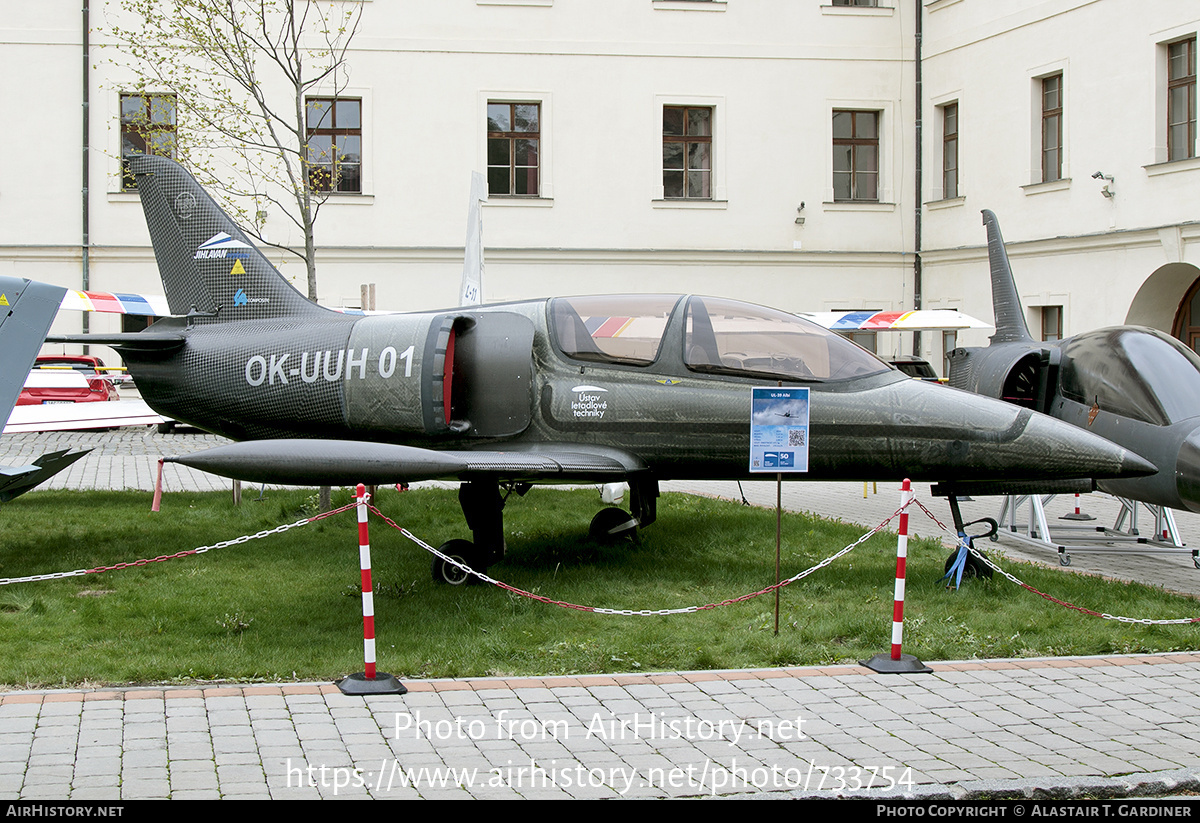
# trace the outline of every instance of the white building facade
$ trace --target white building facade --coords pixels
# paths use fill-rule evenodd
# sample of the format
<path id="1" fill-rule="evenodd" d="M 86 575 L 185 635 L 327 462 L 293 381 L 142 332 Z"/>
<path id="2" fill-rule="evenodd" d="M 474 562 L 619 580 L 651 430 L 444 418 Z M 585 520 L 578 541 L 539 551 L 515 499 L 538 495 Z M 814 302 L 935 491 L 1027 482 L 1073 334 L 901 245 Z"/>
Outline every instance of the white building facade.
<path id="1" fill-rule="evenodd" d="M 1156 326 L 1189 340 L 1200 333 L 1200 298 L 1194 321 L 1189 311 L 1200 276 L 1200 163 L 1196 149 L 1196 45 L 1200 8 L 1193 0 L 1010 0 L 886 0 L 823 4 L 817 0 L 361 0 L 338 123 L 323 122 L 348 165 L 317 223 L 319 297 L 326 306 L 358 306 L 361 283 L 375 283 L 378 309 L 429 309 L 455 303 L 461 269 L 471 171 L 486 172 L 491 193 L 483 211 L 487 301 L 597 292 L 686 292 L 730 296 L 794 311 L 954 307 L 990 319 L 991 303 L 980 208 L 995 210 L 1005 231 L 1032 332 L 1063 335 L 1124 321 Z M 81 288 L 107 291 L 160 291 L 137 194 L 122 190 L 122 109 L 132 107 L 132 76 L 109 60 L 108 4 L 91 0 L 87 44 L 78 2 L 49 0 L 7 8 L 0 30 L 0 61 L 19 120 L 4 132 L 9 163 L 0 170 L 0 272 Z M 945 345 L 985 343 L 986 332 L 949 339 L 926 333 L 919 351 L 940 369 Z M 911 352 L 912 337 L 884 334 L 874 343 L 884 356 Z M 267 233 L 277 242 L 300 244 L 281 215 L 267 213 Z M 273 254 L 285 274 L 303 284 L 304 264 Z M 119 319 L 94 316 L 92 330 L 116 331 Z M 55 329 L 74 331 L 80 318 L 63 316 Z"/>

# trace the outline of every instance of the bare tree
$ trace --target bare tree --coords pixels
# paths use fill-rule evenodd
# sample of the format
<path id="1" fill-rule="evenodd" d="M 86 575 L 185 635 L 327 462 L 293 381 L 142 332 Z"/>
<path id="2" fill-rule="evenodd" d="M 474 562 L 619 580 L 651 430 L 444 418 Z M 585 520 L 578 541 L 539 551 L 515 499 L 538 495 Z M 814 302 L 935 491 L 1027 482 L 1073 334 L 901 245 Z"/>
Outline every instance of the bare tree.
<path id="1" fill-rule="evenodd" d="M 152 105 L 145 106 L 145 123 L 132 125 L 144 138 L 129 149 L 171 154 L 189 167 L 205 186 L 218 192 L 250 231 L 266 244 L 299 255 L 306 264 L 308 297 L 317 299 L 314 229 L 321 205 L 342 186 L 347 174 L 356 174 L 360 148 L 331 136 L 335 108 L 348 82 L 347 55 L 360 21 L 362 4 L 308 0 L 109 0 L 110 35 L 117 55 L 111 61 L 133 75 L 130 92 L 149 100 L 173 98 L 179 126 L 165 138 L 161 110 L 155 123 Z M 262 232 L 270 206 L 293 223 L 304 237 L 304 251 L 268 240 Z"/>

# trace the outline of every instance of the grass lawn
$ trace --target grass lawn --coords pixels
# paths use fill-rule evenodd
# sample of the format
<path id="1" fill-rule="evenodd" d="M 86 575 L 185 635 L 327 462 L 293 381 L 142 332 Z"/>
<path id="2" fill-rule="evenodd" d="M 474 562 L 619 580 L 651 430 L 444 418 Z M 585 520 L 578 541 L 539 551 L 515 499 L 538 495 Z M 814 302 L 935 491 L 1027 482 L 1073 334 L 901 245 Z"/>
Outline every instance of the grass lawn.
<path id="1" fill-rule="evenodd" d="M 166 562 L 76 577 L 0 586 L 0 684 L 23 687 L 217 680 L 274 681 L 334 679 L 363 669 L 356 519 L 351 511 L 281 534 Z M 779 635 L 775 636 L 772 595 L 696 613 L 665 616 L 608 616 L 542 604 L 492 586 L 448 587 L 432 581 L 429 555 L 376 517 L 371 517 L 378 669 L 408 678 L 741 668 L 856 661 L 890 649 L 895 535 L 878 535 L 829 566 L 783 589 Z M 774 581 L 775 513 L 720 501 L 668 493 L 660 500 L 658 521 L 635 544 L 602 545 L 587 540 L 587 523 L 601 505 L 596 492 L 535 489 L 506 508 L 509 555 L 489 572 L 506 583 L 555 600 L 613 609 L 669 609 L 716 603 L 762 589 Z M 0 508 L 0 578 L 100 567 L 167 555 L 289 523 L 315 512 L 315 494 L 277 491 L 235 508 L 222 493 L 167 495 L 156 515 L 145 492 L 40 492 L 29 494 Z M 1003 579 L 967 581 L 960 591 L 947 591 L 939 580 L 948 551 L 935 542 L 910 541 L 904 651 L 925 660 L 1150 652 L 1200 648 L 1200 625 L 1153 626 L 1103 620 L 1049 603 Z M 1108 582 L 1058 569 L 1005 563 L 1006 568 L 1038 589 L 1088 609 L 1140 618 L 1196 617 L 1197 601 L 1145 586 Z M 453 491 L 382 489 L 378 501 L 382 511 L 428 543 L 469 536 Z M 808 568 L 858 538 L 862 528 L 793 513 L 784 517 L 783 577 Z M 335 491 L 334 506 L 350 502 L 350 491 Z"/>

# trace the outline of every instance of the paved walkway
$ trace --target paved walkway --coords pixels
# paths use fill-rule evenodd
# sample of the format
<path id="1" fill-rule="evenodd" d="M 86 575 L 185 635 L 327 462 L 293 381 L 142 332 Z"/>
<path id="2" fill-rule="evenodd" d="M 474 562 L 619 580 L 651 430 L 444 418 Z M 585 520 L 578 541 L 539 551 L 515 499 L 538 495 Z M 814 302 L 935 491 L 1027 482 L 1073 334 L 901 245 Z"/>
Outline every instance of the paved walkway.
<path id="1" fill-rule="evenodd" d="M 812 797 L 904 795 L 927 799 L 1157 795 L 1200 790 L 1200 654 L 933 664 L 931 675 L 877 675 L 859 666 L 507 680 L 409 681 L 407 696 L 347 697 L 331 684 L 11 693 L 0 698 L 0 796 L 8 799 L 263 798 L 586 798 L 774 795 Z"/>
<path id="2" fill-rule="evenodd" d="M 173 798 L 461 797 L 506 798 L 901 795 L 938 799 L 1158 795 L 1200 791 L 1200 652 L 1148 656 L 930 663 L 931 674 L 880 675 L 858 666 L 554 678 L 407 681 L 405 696 L 348 697 L 329 684 L 8 692 L 0 696 L 0 798 L 27 800 Z M 56 447 L 94 445 L 97 450 L 49 485 L 71 488 L 100 486 L 151 489 L 158 455 L 211 445 L 209 437 L 127 432 L 0 437 L 0 463 L 18 463 Z M 797 483 L 786 486 L 785 506 L 873 524 L 896 508 L 895 483 L 864 500 L 861 485 Z M 1114 555 L 1078 555 L 1071 569 L 1094 557 L 1104 573 L 1117 575 L 1153 566 L 1170 587 L 1190 591 L 1200 573 L 1186 556 L 1118 558 Z M 169 467 L 166 487 L 226 488 L 226 482 Z M 773 483 L 745 484 L 755 501 L 774 505 Z M 1189 543 L 1200 538 L 1195 517 L 1180 522 Z M 733 494 L 737 485 L 688 487 L 704 493 Z M 912 517 L 917 533 L 933 533 L 922 517 Z M 969 504 L 994 515 L 995 500 Z M 1047 562 L 1056 563 L 1054 552 L 1037 550 Z"/>

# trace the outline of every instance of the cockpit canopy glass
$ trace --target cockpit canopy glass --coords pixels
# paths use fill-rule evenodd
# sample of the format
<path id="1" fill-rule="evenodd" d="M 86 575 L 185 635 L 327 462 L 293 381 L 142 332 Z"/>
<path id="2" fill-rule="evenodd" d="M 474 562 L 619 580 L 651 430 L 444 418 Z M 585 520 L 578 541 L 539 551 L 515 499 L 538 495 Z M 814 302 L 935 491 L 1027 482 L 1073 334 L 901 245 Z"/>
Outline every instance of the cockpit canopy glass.
<path id="1" fill-rule="evenodd" d="M 847 379 L 888 371 L 890 367 L 870 353 L 839 335 L 811 322 L 779 310 L 720 298 L 690 297 L 687 308 L 685 347 L 685 366 L 694 371 L 767 377 L 787 380 L 816 381 Z"/>
<path id="2" fill-rule="evenodd" d="M 1174 338 L 1154 330 L 1123 327 L 1099 330 L 1074 336 L 1063 347 L 1061 382 L 1063 394 L 1075 401 L 1089 405 L 1096 403 L 1101 410 L 1157 425 L 1166 425 L 1200 415 L 1200 357 Z"/>
<path id="3" fill-rule="evenodd" d="M 656 360 L 662 345 L 664 333 L 672 312 L 680 298 L 676 295 L 612 295 L 557 298 L 551 302 L 551 315 L 558 344 L 564 354 L 575 359 L 635 365 L 648 365 Z"/>
<path id="4" fill-rule="evenodd" d="M 683 349 L 684 365 L 691 371 L 787 380 L 814 381 L 847 379 L 887 371 L 890 367 L 867 351 L 831 331 L 787 312 L 725 299 L 694 296 L 686 299 Z M 616 295 L 555 298 L 549 306 L 555 339 L 562 353 L 573 359 L 641 366 L 657 362 L 671 318 L 681 298 L 675 295 Z"/>

